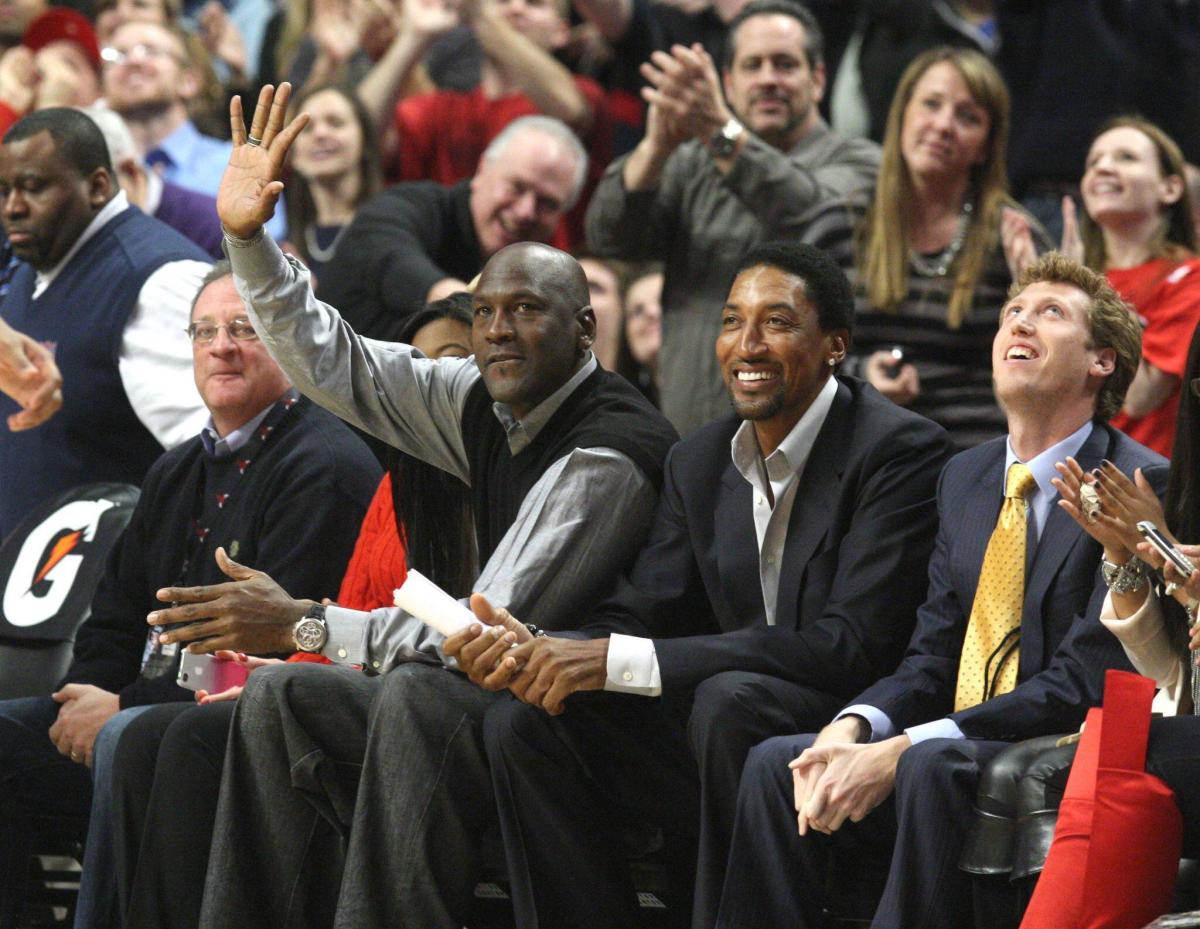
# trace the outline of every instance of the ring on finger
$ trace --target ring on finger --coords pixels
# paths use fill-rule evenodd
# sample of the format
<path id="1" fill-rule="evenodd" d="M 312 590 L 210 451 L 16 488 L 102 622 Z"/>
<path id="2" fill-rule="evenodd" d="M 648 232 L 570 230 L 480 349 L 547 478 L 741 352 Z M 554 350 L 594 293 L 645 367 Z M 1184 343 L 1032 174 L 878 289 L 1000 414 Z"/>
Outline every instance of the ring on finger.
<path id="1" fill-rule="evenodd" d="M 247 143 L 252 146 L 258 147 L 262 147 L 262 139 L 254 137 L 252 134 L 247 137 Z"/>
<path id="2" fill-rule="evenodd" d="M 1102 511 L 1101 502 L 1098 493 L 1092 484 L 1080 484 L 1079 494 L 1082 510 L 1089 524 L 1094 523 Z"/>
<path id="3" fill-rule="evenodd" d="M 70 752 L 70 757 L 72 761 L 77 763 L 81 761 L 81 757 L 76 751 Z"/>

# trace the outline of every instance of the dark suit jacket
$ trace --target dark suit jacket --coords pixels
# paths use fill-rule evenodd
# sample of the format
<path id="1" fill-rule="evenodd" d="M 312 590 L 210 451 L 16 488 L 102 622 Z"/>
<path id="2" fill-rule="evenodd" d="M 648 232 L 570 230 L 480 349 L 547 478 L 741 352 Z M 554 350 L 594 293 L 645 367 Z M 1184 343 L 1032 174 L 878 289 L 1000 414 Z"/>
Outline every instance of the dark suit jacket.
<path id="1" fill-rule="evenodd" d="M 730 441 L 740 422 L 732 415 L 710 424 L 676 445 L 667 459 L 664 489 L 650 534 L 631 570 L 588 625 L 591 634 L 618 632 L 653 637 L 665 694 L 689 689 L 722 670 L 753 671 L 801 682 L 836 695 L 850 695 L 894 666 L 911 630 L 936 529 L 934 494 L 937 477 L 952 448 L 942 427 L 892 404 L 863 382 L 841 377 L 837 393 L 801 478 L 790 519 L 781 568 L 775 627 L 766 626 L 752 507 L 752 488 L 731 462 Z"/>
<path id="2" fill-rule="evenodd" d="M 986 547 L 1001 508 L 1006 439 L 1000 438 L 955 456 L 945 469 L 938 486 L 939 532 L 929 568 L 929 596 L 918 612 L 916 631 L 898 671 L 863 692 L 853 703 L 874 706 L 886 713 L 898 729 L 950 716 L 968 738 L 1010 741 L 1077 729 L 1088 707 L 1100 703 L 1105 668 L 1130 668 L 1117 640 L 1097 619 L 1107 591 L 1100 572 L 1102 549 L 1062 509 L 1054 505 L 1028 564 L 1021 630 L 1018 682 L 1015 690 L 958 713 L 952 712 L 960 654 Z M 1109 459 L 1127 475 L 1140 466 L 1160 496 L 1166 485 L 1167 461 L 1103 423 L 1097 425 L 1075 458 L 1086 471 Z"/>

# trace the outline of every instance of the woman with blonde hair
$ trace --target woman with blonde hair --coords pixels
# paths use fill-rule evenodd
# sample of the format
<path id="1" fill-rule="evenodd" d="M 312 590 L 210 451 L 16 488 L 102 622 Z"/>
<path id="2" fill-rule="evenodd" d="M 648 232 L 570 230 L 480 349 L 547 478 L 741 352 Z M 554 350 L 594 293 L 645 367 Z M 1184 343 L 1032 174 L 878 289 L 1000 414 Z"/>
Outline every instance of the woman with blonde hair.
<path id="1" fill-rule="evenodd" d="M 1011 278 L 1000 239 L 1002 209 L 1017 206 L 1007 193 L 1005 152 L 1009 125 L 1009 94 L 999 73 L 986 57 L 973 50 L 942 47 L 918 55 L 902 76 L 888 115 L 880 172 L 873 198 L 867 203 L 861 197 L 831 204 L 814 215 L 804 239 L 830 252 L 850 275 L 856 294 L 855 344 L 846 372 L 859 374 L 892 400 L 920 412 L 947 427 L 958 447 L 968 447 L 1006 431 L 1004 419 L 993 398 L 991 384 L 991 342 Z"/>

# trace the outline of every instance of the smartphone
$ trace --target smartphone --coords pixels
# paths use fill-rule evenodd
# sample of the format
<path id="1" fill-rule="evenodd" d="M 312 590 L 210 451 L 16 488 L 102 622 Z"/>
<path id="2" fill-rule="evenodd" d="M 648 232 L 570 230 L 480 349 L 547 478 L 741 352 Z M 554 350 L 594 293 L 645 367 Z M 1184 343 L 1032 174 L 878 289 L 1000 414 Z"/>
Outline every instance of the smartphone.
<path id="1" fill-rule="evenodd" d="M 1193 563 L 1175 547 L 1171 545 L 1152 522 L 1143 520 L 1137 523 L 1137 528 L 1140 534 L 1167 560 L 1171 562 L 1184 577 L 1190 576 L 1195 569 Z"/>
<path id="2" fill-rule="evenodd" d="M 178 685 L 193 691 L 203 690 L 209 693 L 220 693 L 233 687 L 244 685 L 251 670 L 245 665 L 232 660 L 220 659 L 208 654 L 191 654 L 185 648 L 182 652 L 177 681 Z"/>

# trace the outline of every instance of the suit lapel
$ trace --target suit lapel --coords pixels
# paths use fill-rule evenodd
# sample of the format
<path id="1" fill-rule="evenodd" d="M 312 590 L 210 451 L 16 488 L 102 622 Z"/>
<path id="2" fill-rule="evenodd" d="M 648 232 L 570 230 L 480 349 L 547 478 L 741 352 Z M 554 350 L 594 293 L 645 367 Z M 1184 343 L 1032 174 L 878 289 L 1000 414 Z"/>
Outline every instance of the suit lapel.
<path id="1" fill-rule="evenodd" d="M 797 488 L 789 523 L 782 559 L 776 609 L 776 625 L 782 628 L 795 628 L 799 620 L 798 611 L 801 584 L 808 564 L 825 536 L 836 513 L 842 474 L 854 426 L 851 395 L 847 388 L 839 382 L 837 393 L 815 442 Z"/>
<path id="2" fill-rule="evenodd" d="M 962 598 L 969 616 L 978 585 L 986 549 L 996 525 L 1003 500 L 1004 463 L 1006 456 L 1006 444 L 997 441 L 992 457 L 979 472 L 979 479 L 971 492 L 962 495 L 963 504 L 960 510 L 946 514 L 952 520 L 959 520 L 966 529 L 962 534 L 950 562 L 961 566 L 955 577 L 956 588 L 966 594 Z"/>
<path id="3" fill-rule="evenodd" d="M 722 619 L 718 610 L 718 618 L 724 628 L 740 628 L 761 622 L 765 615 L 759 574 L 757 537 L 753 519 L 752 488 L 730 460 L 722 475 L 715 509 L 716 555 L 721 595 L 728 615 Z"/>
<path id="4" fill-rule="evenodd" d="M 1032 565 L 1028 571 L 1023 606 L 1023 617 L 1040 615 L 1042 603 L 1050 586 L 1059 573 L 1073 549 L 1088 537 L 1056 502 L 1052 506 L 1035 551 Z M 1044 667 L 1044 631 L 1039 623 L 1027 623 L 1023 621 L 1021 639 L 1021 680 Z M 1085 472 L 1097 467 L 1108 452 L 1108 432 L 1097 423 L 1075 457 Z"/>

